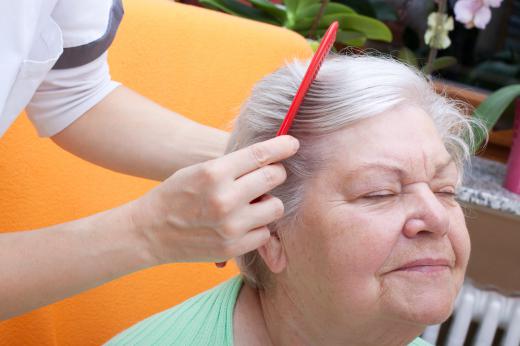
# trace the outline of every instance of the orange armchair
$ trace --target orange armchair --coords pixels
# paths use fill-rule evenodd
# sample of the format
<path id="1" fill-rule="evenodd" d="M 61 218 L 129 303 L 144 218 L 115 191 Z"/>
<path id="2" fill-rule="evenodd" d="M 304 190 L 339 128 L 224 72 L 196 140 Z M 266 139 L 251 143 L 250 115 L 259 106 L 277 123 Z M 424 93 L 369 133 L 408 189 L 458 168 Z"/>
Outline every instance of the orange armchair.
<path id="1" fill-rule="evenodd" d="M 125 5 L 125 16 L 109 55 L 112 77 L 166 107 L 200 122 L 226 129 L 255 82 L 290 59 L 309 57 L 312 53 L 306 41 L 297 34 L 284 29 L 166 0 L 126 0 Z M 0 142 L 0 232 L 38 228 L 79 218 L 123 203 L 141 195 L 157 183 L 112 172 L 83 161 L 60 149 L 49 140 L 39 138 L 25 116 L 21 116 Z M 76 296 L 16 318 L 0 323 L 0 345 L 99 345 L 117 333 L 149 315 L 167 308 L 236 274 L 237 270 L 232 264 L 222 270 L 216 269 L 213 264 L 177 264 L 158 267 L 133 274 Z"/>

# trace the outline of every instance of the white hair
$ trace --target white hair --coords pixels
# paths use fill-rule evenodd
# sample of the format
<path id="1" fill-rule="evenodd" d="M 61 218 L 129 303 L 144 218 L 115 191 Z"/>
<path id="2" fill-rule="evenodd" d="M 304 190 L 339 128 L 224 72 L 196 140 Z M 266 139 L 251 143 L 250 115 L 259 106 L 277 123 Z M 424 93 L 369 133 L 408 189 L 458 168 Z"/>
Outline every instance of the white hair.
<path id="1" fill-rule="evenodd" d="M 324 61 L 302 104 L 289 132 L 300 141 L 300 148 L 297 154 L 283 162 L 287 172 L 287 181 L 272 191 L 272 195 L 280 199 L 286 208 L 284 217 L 269 227 L 275 229 L 294 221 L 304 193 L 304 180 L 312 175 L 322 166 L 325 152 L 320 149 L 320 140 L 324 135 L 341 130 L 357 121 L 382 114 L 402 105 L 414 105 L 425 111 L 432 119 L 448 151 L 457 165 L 461 182 L 464 164 L 474 151 L 474 129 L 484 130 L 482 123 L 464 115 L 468 108 L 463 102 L 451 100 L 437 93 L 431 81 L 414 68 L 387 57 L 377 57 L 365 55 L 333 55 Z M 310 61 L 294 61 L 264 78 L 254 86 L 251 96 L 244 103 L 236 120 L 228 145 L 227 153 L 274 137 L 294 97 Z M 237 258 L 237 262 L 248 283 L 261 289 L 269 276 L 262 260 L 254 251 Z"/>

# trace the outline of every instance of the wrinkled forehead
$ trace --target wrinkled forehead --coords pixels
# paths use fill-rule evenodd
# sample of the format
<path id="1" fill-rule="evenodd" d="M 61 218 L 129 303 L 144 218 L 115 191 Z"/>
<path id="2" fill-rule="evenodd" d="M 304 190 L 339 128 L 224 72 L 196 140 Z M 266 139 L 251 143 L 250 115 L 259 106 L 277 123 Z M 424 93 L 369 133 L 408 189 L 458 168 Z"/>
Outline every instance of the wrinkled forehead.
<path id="1" fill-rule="evenodd" d="M 439 170 L 452 166 L 456 168 L 451 157 L 446 148 L 442 139 L 430 117 L 420 109 L 411 107 L 397 109 L 388 113 L 361 120 L 354 124 L 341 129 L 327 137 L 322 139 L 320 144 L 325 170 L 335 175 L 340 175 L 344 178 L 355 177 L 355 174 L 390 173 L 398 174 L 403 177 L 408 176 L 416 176 L 433 177 Z"/>

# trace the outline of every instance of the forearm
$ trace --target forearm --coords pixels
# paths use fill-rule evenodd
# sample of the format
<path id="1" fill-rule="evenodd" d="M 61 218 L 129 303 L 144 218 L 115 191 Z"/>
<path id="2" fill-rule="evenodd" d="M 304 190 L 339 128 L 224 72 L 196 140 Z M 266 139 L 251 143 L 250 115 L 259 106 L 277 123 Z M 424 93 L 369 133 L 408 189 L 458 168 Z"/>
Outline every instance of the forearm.
<path id="1" fill-rule="evenodd" d="M 295 154 L 298 148 L 298 142 L 289 136 L 280 136 L 237 151 L 211 162 L 191 166 L 179 171 L 139 198 L 119 207 L 78 220 L 33 231 L 9 233 L 0 233 L 0 321 L 65 298 L 132 272 L 159 264 L 185 262 L 219 262 L 254 250 L 263 245 L 272 236 L 266 226 L 283 216 L 283 204 L 277 198 L 265 196 L 268 192 L 285 181 L 286 175 L 283 165 L 275 164 Z"/>
<path id="2" fill-rule="evenodd" d="M 127 88 L 123 86 L 116 89 L 97 105 L 64 130 L 53 137 L 54 141 L 64 149 L 86 160 L 115 171 L 156 180 L 163 180 L 179 169 L 200 162 L 221 156 L 224 152 L 228 136 L 226 132 L 200 124 L 176 114 L 162 107 Z"/>
<path id="3" fill-rule="evenodd" d="M 99 285 L 124 275 L 155 264 L 153 258 L 145 247 L 146 243 L 133 228 L 130 215 L 131 203 L 123 206 L 78 220 L 38 230 L 0 234 L 0 320 L 6 319 L 54 302 Z"/>

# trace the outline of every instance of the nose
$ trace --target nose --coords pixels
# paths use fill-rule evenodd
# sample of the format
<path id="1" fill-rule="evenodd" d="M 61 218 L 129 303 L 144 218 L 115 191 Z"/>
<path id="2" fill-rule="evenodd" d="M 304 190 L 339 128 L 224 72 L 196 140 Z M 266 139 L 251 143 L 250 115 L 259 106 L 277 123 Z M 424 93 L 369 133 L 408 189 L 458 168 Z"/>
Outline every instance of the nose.
<path id="1" fill-rule="evenodd" d="M 420 234 L 430 234 L 439 237 L 443 237 L 448 233 L 450 226 L 448 210 L 446 208 L 426 183 L 419 183 L 412 187 L 411 186 L 408 195 L 408 216 L 403 228 L 403 232 L 406 237 L 411 238 L 418 236 Z"/>

